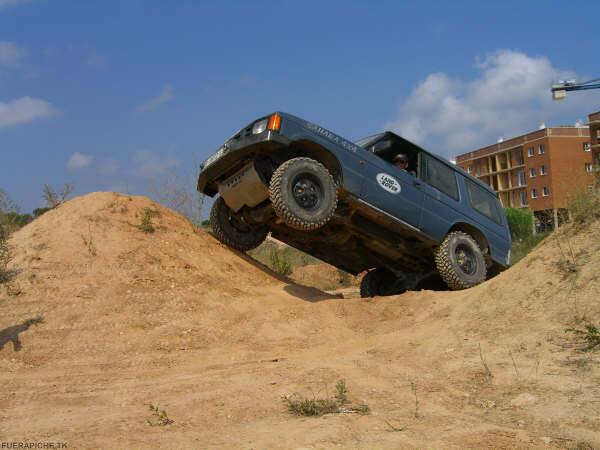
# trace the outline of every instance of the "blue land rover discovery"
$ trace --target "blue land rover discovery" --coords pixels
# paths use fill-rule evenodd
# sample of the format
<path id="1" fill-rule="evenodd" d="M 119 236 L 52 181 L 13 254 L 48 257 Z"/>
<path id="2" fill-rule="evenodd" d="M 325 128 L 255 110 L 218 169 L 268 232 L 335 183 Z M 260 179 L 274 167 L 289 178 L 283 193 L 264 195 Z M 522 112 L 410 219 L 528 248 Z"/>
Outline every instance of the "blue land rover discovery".
<path id="1" fill-rule="evenodd" d="M 210 223 L 215 236 L 226 245 L 243 252 L 259 246 L 270 232 L 275 238 L 355 275 L 367 271 L 361 283 L 361 296 L 389 295 L 424 286 L 433 278 L 441 278 L 450 289 L 464 289 L 475 285 L 509 264 L 511 243 L 507 221 L 497 196 L 491 188 L 444 159 L 389 131 L 351 142 L 320 126 L 286 113 L 278 112 L 254 121 L 238 131 L 201 165 L 197 190 L 210 196 L 218 195 L 211 210 Z M 402 169 L 392 163 L 399 154 L 405 161 Z"/>

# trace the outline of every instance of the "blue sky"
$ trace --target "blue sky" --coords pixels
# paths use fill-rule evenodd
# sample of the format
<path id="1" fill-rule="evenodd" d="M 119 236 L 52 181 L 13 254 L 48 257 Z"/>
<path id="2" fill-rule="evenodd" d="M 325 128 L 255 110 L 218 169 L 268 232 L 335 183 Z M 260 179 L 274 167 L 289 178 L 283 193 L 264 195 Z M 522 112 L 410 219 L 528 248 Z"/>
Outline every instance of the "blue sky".
<path id="1" fill-rule="evenodd" d="M 183 180 L 192 188 L 197 165 L 236 129 L 273 110 L 284 110 L 318 123 L 352 140 L 388 127 L 447 157 L 538 127 L 542 121 L 549 125 L 572 124 L 600 107 L 600 91 L 570 93 L 564 102 L 550 101 L 549 83 L 559 77 L 600 78 L 600 34 L 597 28 L 600 3 L 590 2 L 578 9 L 561 2 L 510 2 L 288 1 L 251 2 L 151 1 L 0 0 L 0 186 L 27 212 L 40 205 L 43 183 L 58 187 L 67 181 L 75 183 L 76 195 L 98 190 L 116 190 L 153 195 L 168 178 Z"/>

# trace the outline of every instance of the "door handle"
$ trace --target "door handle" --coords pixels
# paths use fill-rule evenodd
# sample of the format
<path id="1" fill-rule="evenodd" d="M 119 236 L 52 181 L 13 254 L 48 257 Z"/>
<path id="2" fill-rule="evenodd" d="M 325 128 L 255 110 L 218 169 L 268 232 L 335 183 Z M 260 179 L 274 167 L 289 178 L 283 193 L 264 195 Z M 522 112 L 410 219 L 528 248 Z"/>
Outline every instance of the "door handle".
<path id="1" fill-rule="evenodd" d="M 414 180 L 413 183 L 414 186 L 419 187 L 423 185 L 422 181 L 418 180 Z"/>

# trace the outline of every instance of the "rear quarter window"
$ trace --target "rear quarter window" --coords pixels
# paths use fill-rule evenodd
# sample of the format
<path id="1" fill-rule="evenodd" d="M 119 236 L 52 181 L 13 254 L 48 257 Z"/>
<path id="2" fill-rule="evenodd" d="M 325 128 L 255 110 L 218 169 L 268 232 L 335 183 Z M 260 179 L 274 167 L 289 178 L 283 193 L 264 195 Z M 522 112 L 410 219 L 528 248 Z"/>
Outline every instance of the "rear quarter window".
<path id="1" fill-rule="evenodd" d="M 427 183 L 455 200 L 459 200 L 457 180 L 455 171 L 441 162 L 427 155 L 423 155 L 423 180 Z"/>
<path id="2" fill-rule="evenodd" d="M 497 198 L 487 190 L 469 180 L 465 180 L 470 204 L 476 211 L 501 225 L 503 222 Z"/>

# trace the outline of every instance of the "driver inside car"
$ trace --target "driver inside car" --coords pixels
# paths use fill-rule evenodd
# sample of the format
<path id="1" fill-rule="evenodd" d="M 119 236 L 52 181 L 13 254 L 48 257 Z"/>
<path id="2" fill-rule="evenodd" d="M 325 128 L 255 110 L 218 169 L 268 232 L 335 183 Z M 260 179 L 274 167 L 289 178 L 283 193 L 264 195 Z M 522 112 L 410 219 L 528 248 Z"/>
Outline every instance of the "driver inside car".
<path id="1" fill-rule="evenodd" d="M 400 169 L 412 175 L 412 176 L 416 176 L 415 172 L 411 170 L 409 170 L 409 162 L 408 157 L 406 154 L 400 153 L 395 156 L 393 160 L 393 164 Z"/>

